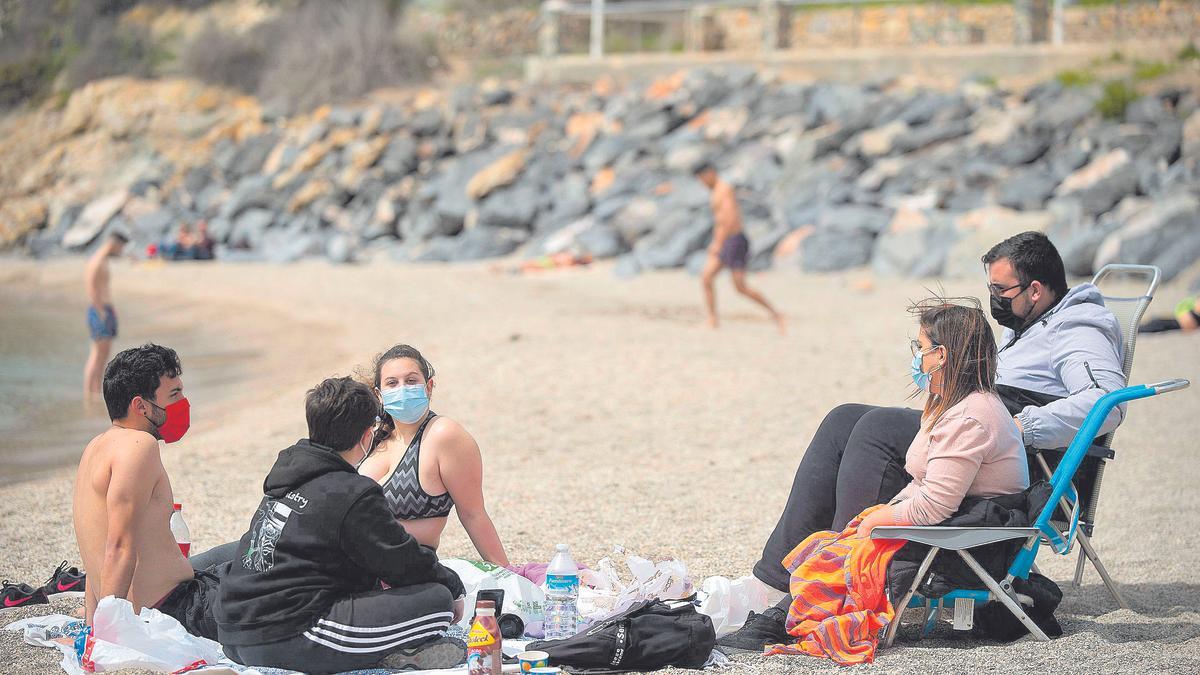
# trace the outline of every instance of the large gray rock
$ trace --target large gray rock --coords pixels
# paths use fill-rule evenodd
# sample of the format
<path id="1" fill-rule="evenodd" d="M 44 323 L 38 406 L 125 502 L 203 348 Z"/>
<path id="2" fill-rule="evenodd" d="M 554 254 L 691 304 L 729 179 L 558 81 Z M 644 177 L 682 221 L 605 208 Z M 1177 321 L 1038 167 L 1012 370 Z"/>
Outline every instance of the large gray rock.
<path id="1" fill-rule="evenodd" d="M 480 205 L 478 224 L 484 226 L 530 229 L 536 215 L 539 193 L 538 188 L 534 185 L 523 183 L 515 186 L 498 190 L 487 196 Z"/>
<path id="2" fill-rule="evenodd" d="M 1193 194 L 1182 192 L 1156 200 L 1147 207 L 1134 214 L 1118 229 L 1107 237 L 1098 249 L 1094 265 L 1095 270 L 1111 262 L 1155 264 L 1163 268 L 1164 278 L 1168 281 L 1200 257 L 1200 200 Z"/>
<path id="3" fill-rule="evenodd" d="M 1187 117 L 1182 130 L 1182 155 L 1186 158 L 1200 158 L 1200 109 L 1194 111 Z"/>
<path id="4" fill-rule="evenodd" d="M 584 253 L 588 254 L 597 259 L 613 258 L 621 254 L 627 249 L 619 233 L 611 226 L 600 224 L 594 224 L 578 234 L 575 241 Z"/>
<path id="5" fill-rule="evenodd" d="M 875 233 L 862 229 L 822 229 L 814 232 L 805 238 L 801 246 L 800 265 L 805 272 L 831 272 L 864 266 L 870 261 L 875 239 Z"/>
<path id="6" fill-rule="evenodd" d="M 443 117 L 441 111 L 434 108 L 427 108 L 416 113 L 410 121 L 409 127 L 413 134 L 419 137 L 424 137 L 436 135 L 442 129 L 443 123 Z"/>
<path id="7" fill-rule="evenodd" d="M 626 242 L 635 242 L 654 229 L 664 215 L 658 203 L 653 199 L 646 197 L 637 197 L 631 200 L 626 201 L 624 205 L 613 217 L 610 224 L 617 230 Z"/>
<path id="8" fill-rule="evenodd" d="M 396 180 L 407 175 L 416 169 L 418 165 L 417 149 L 416 144 L 412 139 L 402 136 L 396 136 L 388 145 L 379 161 L 379 166 L 389 180 Z"/>
<path id="9" fill-rule="evenodd" d="M 233 220 L 233 227 L 228 240 L 231 245 L 240 248 L 259 248 L 265 233 L 275 220 L 275 214 L 269 210 L 256 208 L 252 208 L 243 212 Z"/>
<path id="10" fill-rule="evenodd" d="M 1019 168 L 997 185 L 996 202 L 1003 206 L 1019 210 L 1040 210 L 1052 194 L 1057 184 L 1051 171 L 1044 166 Z"/>
<path id="11" fill-rule="evenodd" d="M 998 242 L 1025 231 L 1046 232 L 1053 220 L 1053 216 L 1047 211 L 1032 211 L 1020 212 L 993 206 L 980 208 L 955 217 L 955 237 L 943 267 L 943 275 L 955 278 L 978 278 L 982 271 L 981 256 Z"/>
<path id="12" fill-rule="evenodd" d="M 902 133 L 895 141 L 895 149 L 900 152 L 909 152 L 921 149 L 939 143 L 964 136 L 971 132 L 971 126 L 969 121 L 964 119 L 953 119 L 942 121 L 935 121 Z"/>
<path id="13" fill-rule="evenodd" d="M 455 239 L 456 246 L 454 252 L 453 261 L 469 261 L 504 256 L 514 251 L 529 238 L 525 231 L 508 228 L 490 227 L 476 227 L 465 231 Z"/>
<path id="14" fill-rule="evenodd" d="M 244 211 L 251 208 L 270 209 L 277 208 L 278 193 L 272 186 L 271 178 L 263 175 L 252 175 L 241 178 L 220 210 L 219 215 L 224 218 L 235 219 Z"/>
<path id="15" fill-rule="evenodd" d="M 133 241 L 150 243 L 160 241 L 174 225 L 182 220 L 178 214 L 168 209 L 161 209 L 134 218 L 131 224 L 131 230 L 130 234 Z"/>
<path id="16" fill-rule="evenodd" d="M 859 205 L 842 205 L 829 207 L 823 210 L 817 220 L 817 227 L 822 230 L 857 230 L 869 232 L 872 236 L 881 232 L 887 227 L 893 215 L 892 210 Z"/>
<path id="17" fill-rule="evenodd" d="M 912 278 L 922 278 L 940 275 L 956 235 L 950 216 L 945 214 L 928 214 L 917 212 L 902 212 L 897 214 L 892 223 L 875 241 L 871 261 L 872 271 L 879 275 Z"/>
<path id="18" fill-rule="evenodd" d="M 95 199 L 86 206 L 62 238 L 62 247 L 69 250 L 84 248 L 93 242 L 97 238 L 104 228 L 123 207 L 130 197 L 128 190 L 121 189 L 102 196 Z"/>
<path id="19" fill-rule="evenodd" d="M 1125 112 L 1125 121 L 1136 124 L 1153 125 L 1165 121 L 1174 119 L 1172 113 L 1159 96 L 1149 95 L 1137 99 L 1128 105 Z"/>
<path id="20" fill-rule="evenodd" d="M 1060 197 L 1070 196 L 1078 200 L 1085 213 L 1095 215 L 1107 211 L 1136 189 L 1138 182 L 1138 173 L 1126 150 L 1118 149 L 1096 158 L 1086 166 L 1067 176 L 1056 190 L 1055 194 Z"/>
<path id="21" fill-rule="evenodd" d="M 356 242 L 352 236 L 345 234 L 339 234 L 330 238 L 326 244 L 325 253 L 328 260 L 335 264 L 347 264 L 355 262 L 356 256 Z"/>
<path id="22" fill-rule="evenodd" d="M 278 133 L 269 132 L 248 139 L 239 146 L 226 169 L 227 173 L 236 176 L 242 176 L 259 172 L 262 168 L 267 158 L 278 142 L 279 138 Z"/>
<path id="23" fill-rule="evenodd" d="M 543 229 L 548 226 L 558 226 L 579 218 L 586 214 L 591 204 L 588 183 L 585 177 L 580 174 L 571 174 L 549 186 L 547 192 L 550 199 L 549 209 L 539 219 L 539 229 Z"/>
<path id="24" fill-rule="evenodd" d="M 711 236 L 712 225 L 711 218 L 694 218 L 686 214 L 668 214 L 661 225 L 652 232 L 638 240 L 634 246 L 633 251 L 642 267 L 648 269 L 674 268 L 683 266 L 691 253 L 704 247 L 708 242 Z"/>
<path id="25" fill-rule="evenodd" d="M 1009 166 L 1014 166 L 1031 163 L 1042 157 L 1052 145 L 1052 137 L 1050 133 L 1043 131 L 1039 132 L 1035 132 L 1014 134 L 1007 142 L 996 148 L 995 155 L 1000 162 Z"/>
<path id="26" fill-rule="evenodd" d="M 614 266 L 613 272 L 614 276 L 620 279 L 629 279 L 635 277 L 643 271 L 636 255 L 630 253 L 620 257 Z"/>

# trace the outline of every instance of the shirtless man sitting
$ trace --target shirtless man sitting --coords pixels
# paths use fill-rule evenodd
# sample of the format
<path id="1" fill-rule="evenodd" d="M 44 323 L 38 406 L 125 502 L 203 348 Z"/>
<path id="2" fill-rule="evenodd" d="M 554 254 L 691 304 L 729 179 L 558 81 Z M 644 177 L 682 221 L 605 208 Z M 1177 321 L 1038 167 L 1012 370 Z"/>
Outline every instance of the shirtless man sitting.
<path id="1" fill-rule="evenodd" d="M 215 640 L 217 634 L 211 606 L 216 597 L 217 577 L 209 572 L 194 571 L 168 528 L 173 505 L 172 486 L 161 460 L 159 441 L 171 443 L 181 439 L 189 425 L 189 404 L 183 394 L 182 367 L 175 350 L 151 344 L 119 352 L 104 370 L 103 391 L 112 426 L 91 441 L 82 453 L 73 492 L 73 520 L 80 555 L 88 574 L 85 611 L 90 626 L 99 599 L 109 596 L 130 600 L 135 611 L 151 606 L 175 618 L 191 633 Z"/>
<path id="2" fill-rule="evenodd" d="M 724 266 L 730 269 L 735 288 L 739 293 L 766 309 L 782 333 L 784 329 L 784 318 L 761 294 L 746 284 L 745 276 L 749 250 L 749 243 L 744 233 L 739 209 L 733 187 L 720 179 L 714 167 L 710 164 L 704 163 L 695 170 L 695 175 L 710 191 L 710 205 L 714 221 L 713 238 L 707 250 L 708 256 L 702 275 L 702 280 L 708 325 L 712 328 L 718 328 L 713 284 L 716 276 Z"/>
<path id="3" fill-rule="evenodd" d="M 88 260 L 85 271 L 85 286 L 89 304 L 87 319 L 91 341 L 91 347 L 84 373 L 84 400 L 89 401 L 100 392 L 102 372 L 111 349 L 112 342 L 117 334 L 117 319 L 111 296 L 109 258 L 120 255 L 127 241 L 126 236 L 118 232 L 112 232 L 107 239 Z"/>

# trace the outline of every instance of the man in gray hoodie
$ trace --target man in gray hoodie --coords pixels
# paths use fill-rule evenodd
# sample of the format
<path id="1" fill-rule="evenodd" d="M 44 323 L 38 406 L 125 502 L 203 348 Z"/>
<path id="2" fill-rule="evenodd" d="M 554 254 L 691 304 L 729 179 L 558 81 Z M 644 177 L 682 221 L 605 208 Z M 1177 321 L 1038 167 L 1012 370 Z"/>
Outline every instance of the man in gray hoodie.
<path id="1" fill-rule="evenodd" d="M 1090 282 L 1068 289 L 1062 258 L 1046 236 L 1037 232 L 1024 232 L 997 244 L 982 257 L 987 275 L 992 317 L 1004 328 L 998 348 L 997 390 L 1021 432 L 1026 448 L 1055 449 L 1067 447 L 1095 402 L 1105 393 L 1125 386 L 1119 324 L 1106 307 L 1098 290 Z M 920 426 L 920 410 L 846 403 L 829 412 L 818 428 L 798 467 L 788 502 L 752 573 L 780 604 L 761 614 L 752 614 L 742 629 L 717 641 L 726 649 L 761 651 L 762 645 L 790 641 L 783 629 L 790 575 L 780 561 L 812 532 L 843 529 L 864 508 L 891 500 L 911 479 L 904 470 L 906 452 Z M 1105 421 L 1099 433 L 1108 434 L 1122 422 L 1126 409 L 1120 405 Z"/>

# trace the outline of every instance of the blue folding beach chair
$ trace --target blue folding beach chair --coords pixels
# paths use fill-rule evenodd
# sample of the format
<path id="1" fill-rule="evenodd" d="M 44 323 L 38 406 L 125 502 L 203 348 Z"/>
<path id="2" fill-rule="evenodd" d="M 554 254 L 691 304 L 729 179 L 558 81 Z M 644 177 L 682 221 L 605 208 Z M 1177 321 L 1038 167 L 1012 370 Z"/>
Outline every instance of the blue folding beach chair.
<path id="1" fill-rule="evenodd" d="M 898 610 L 887 630 L 885 646 L 889 646 L 895 641 L 904 609 L 922 607 L 926 610 L 922 635 L 930 633 L 942 607 L 954 607 L 954 629 L 963 630 L 971 628 L 974 608 L 993 601 L 1002 603 L 1040 642 L 1050 639 L 1027 614 L 1012 584 L 1016 578 L 1027 579 L 1043 541 L 1058 555 L 1070 555 L 1078 531 L 1081 499 L 1072 486 L 1072 480 L 1092 444 L 1103 421 L 1115 406 L 1125 402 L 1186 388 L 1190 383 L 1181 378 L 1155 384 L 1130 386 L 1105 394 L 1092 408 L 1051 477 L 1051 494 L 1032 527 L 901 527 L 891 526 L 874 528 L 872 539 L 901 539 L 930 546 L 906 595 L 893 605 Z M 925 599 L 916 592 L 941 550 L 955 551 L 985 586 L 985 590 L 956 589 L 938 599 Z M 1025 539 L 1003 580 L 994 580 L 970 552 L 972 548 L 1015 539 Z M 1071 515 L 1065 531 L 1060 531 L 1052 521 L 1062 499 L 1069 503 Z"/>

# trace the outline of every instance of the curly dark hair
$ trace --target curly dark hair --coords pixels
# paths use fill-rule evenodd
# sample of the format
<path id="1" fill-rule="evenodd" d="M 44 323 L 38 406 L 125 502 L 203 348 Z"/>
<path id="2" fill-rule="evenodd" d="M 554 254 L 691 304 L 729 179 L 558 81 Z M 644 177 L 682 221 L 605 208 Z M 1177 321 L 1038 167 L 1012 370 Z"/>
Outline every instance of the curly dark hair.
<path id="1" fill-rule="evenodd" d="M 155 393 L 161 382 L 161 377 L 174 378 L 182 373 L 181 361 L 174 349 L 154 344 L 146 344 L 141 346 L 124 350 L 117 354 L 106 366 L 102 384 L 104 400 L 111 421 L 127 417 L 129 406 L 133 399 L 139 396 L 148 401 L 155 401 Z"/>

